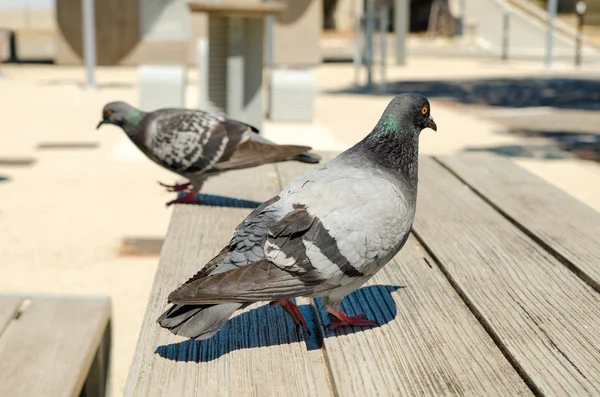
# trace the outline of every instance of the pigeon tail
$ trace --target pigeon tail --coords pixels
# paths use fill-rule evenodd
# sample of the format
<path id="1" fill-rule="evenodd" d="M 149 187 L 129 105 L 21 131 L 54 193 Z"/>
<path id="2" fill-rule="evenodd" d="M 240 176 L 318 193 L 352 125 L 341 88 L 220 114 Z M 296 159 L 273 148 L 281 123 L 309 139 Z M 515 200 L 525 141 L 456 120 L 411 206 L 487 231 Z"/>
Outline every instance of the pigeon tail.
<path id="1" fill-rule="evenodd" d="M 241 303 L 226 303 L 215 305 L 186 305 L 174 304 L 161 315 L 157 320 L 158 324 L 162 327 L 167 329 L 173 334 L 193 339 L 201 340 L 210 338 L 216 333 L 235 311 L 242 308 L 247 304 Z"/>
<path id="2" fill-rule="evenodd" d="M 322 157 L 314 153 L 302 153 L 292 158 L 292 160 L 298 161 L 304 163 L 312 164 L 316 164 L 320 162 Z"/>

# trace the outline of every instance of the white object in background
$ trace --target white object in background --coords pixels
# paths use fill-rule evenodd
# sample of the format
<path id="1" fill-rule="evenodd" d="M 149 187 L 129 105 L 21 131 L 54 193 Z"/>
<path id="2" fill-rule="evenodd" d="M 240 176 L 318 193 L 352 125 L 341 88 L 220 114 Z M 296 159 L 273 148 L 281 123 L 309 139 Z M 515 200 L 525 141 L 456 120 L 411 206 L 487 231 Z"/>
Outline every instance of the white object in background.
<path id="1" fill-rule="evenodd" d="M 185 103 L 186 71 L 186 67 L 181 65 L 155 65 L 143 64 L 138 67 L 139 73 L 139 108 L 145 111 L 152 111 L 166 107 L 184 107 Z"/>
<path id="2" fill-rule="evenodd" d="M 313 120 L 314 114 L 314 106 L 316 86 L 316 80 L 314 70 L 310 69 L 274 69 L 271 74 L 270 92 L 270 119 L 276 121 L 298 121 L 309 122 Z"/>

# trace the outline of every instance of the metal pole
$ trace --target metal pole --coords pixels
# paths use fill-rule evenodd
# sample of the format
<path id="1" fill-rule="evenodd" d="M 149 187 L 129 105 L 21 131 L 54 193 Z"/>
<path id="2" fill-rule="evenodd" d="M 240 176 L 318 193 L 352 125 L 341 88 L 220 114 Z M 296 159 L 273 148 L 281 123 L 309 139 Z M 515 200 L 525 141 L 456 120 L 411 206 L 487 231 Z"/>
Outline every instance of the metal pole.
<path id="1" fill-rule="evenodd" d="M 371 90 L 373 85 L 372 71 L 373 61 L 373 45 L 374 23 L 374 8 L 372 0 L 366 0 L 367 4 L 366 11 L 366 55 L 367 77 L 367 89 Z"/>
<path id="2" fill-rule="evenodd" d="M 202 37 L 197 40 L 197 57 L 198 79 L 198 109 L 209 110 L 209 99 L 209 89 L 208 91 L 209 83 L 209 41 L 207 37 Z"/>
<path id="3" fill-rule="evenodd" d="M 576 38 L 575 66 L 579 66 L 581 63 L 581 52 L 583 33 L 584 18 L 584 14 L 586 10 L 586 5 L 584 1 L 578 1 L 576 4 L 576 11 L 578 18 L 578 22 Z"/>
<path id="4" fill-rule="evenodd" d="M 355 44 L 353 61 L 354 63 L 354 78 L 355 86 L 359 86 L 360 82 L 360 76 L 361 68 L 363 64 L 363 34 L 362 23 L 363 17 L 362 0 L 354 0 L 355 18 Z"/>
<path id="5" fill-rule="evenodd" d="M 394 0 L 394 26 L 396 37 L 396 63 L 399 65 L 404 65 L 406 61 L 406 38 L 408 34 L 409 20 L 409 0 Z"/>
<path id="6" fill-rule="evenodd" d="M 554 28 L 554 21 L 556 16 L 558 0 L 548 0 L 548 6 L 547 10 L 548 14 L 548 26 L 547 30 L 546 51 L 546 55 L 545 64 L 547 68 L 551 68 L 553 59 L 552 52 L 553 48 Z"/>
<path id="7" fill-rule="evenodd" d="M 270 73 L 273 68 L 274 60 L 274 27 L 275 19 L 273 15 L 268 15 L 266 18 L 266 56 L 267 66 Z M 267 3 L 272 3 L 274 0 L 266 0 Z"/>
<path id="8" fill-rule="evenodd" d="M 387 57 L 387 33 L 389 22 L 389 10 L 387 5 L 383 5 L 380 9 L 380 44 L 381 58 L 380 62 L 381 68 L 381 73 L 380 92 L 385 94 L 387 87 L 387 77 L 386 73 Z"/>
<path id="9" fill-rule="evenodd" d="M 83 40 L 84 60 L 86 67 L 86 88 L 92 90 L 96 89 L 96 84 L 94 74 L 94 70 L 96 63 L 96 46 L 95 25 L 94 4 L 94 0 L 82 0 L 82 10 L 83 32 Z"/>
<path id="10" fill-rule="evenodd" d="M 460 37 L 464 36 L 464 29 L 466 14 L 466 0 L 460 0 L 460 15 L 457 20 L 457 30 L 456 35 Z"/>
<path id="11" fill-rule="evenodd" d="M 510 17 L 510 13 L 507 9 L 503 14 L 503 20 L 502 43 L 502 54 L 501 58 L 505 61 L 508 60 L 509 38 L 509 29 Z"/>

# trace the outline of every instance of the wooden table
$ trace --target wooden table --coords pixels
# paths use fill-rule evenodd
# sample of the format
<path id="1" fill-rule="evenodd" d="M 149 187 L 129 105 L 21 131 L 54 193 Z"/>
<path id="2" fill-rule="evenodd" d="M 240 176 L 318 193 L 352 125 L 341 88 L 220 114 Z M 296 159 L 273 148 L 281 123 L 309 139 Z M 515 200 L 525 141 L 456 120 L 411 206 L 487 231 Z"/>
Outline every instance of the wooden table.
<path id="1" fill-rule="evenodd" d="M 110 300 L 106 297 L 82 297 L 27 295 L 5 295 L 0 295 L 0 396 L 39 397 L 103 397 L 106 393 L 110 345 Z"/>
<path id="2" fill-rule="evenodd" d="M 365 287 L 345 300 L 343 305 L 350 313 L 365 311 L 370 318 L 376 318 L 381 325 L 370 329 L 346 328 L 333 332 L 322 328 L 328 321 L 320 303 L 298 300 L 313 332 L 308 337 L 298 330 L 282 310 L 263 304 L 255 304 L 230 321 L 214 338 L 200 342 L 181 339 L 160 328 L 154 321 L 165 308 L 168 293 L 190 277 L 228 241 L 234 228 L 250 210 L 208 207 L 176 206 L 165 243 L 125 391 L 126 396 L 435 396 L 447 395 L 490 396 L 539 395 L 574 396 L 600 396 L 600 214 L 509 161 L 492 155 L 463 154 L 449 157 L 421 157 L 418 205 L 414 232 L 399 255 Z M 205 191 L 253 200 L 266 200 L 279 191 L 282 185 L 309 166 L 288 163 L 231 173 L 208 183 Z"/>

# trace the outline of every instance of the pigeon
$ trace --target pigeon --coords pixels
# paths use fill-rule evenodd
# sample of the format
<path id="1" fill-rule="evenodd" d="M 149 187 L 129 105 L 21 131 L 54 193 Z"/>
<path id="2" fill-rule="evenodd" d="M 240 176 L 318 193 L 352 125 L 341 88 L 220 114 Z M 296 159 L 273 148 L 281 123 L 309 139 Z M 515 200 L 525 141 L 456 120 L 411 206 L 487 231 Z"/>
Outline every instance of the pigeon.
<path id="1" fill-rule="evenodd" d="M 112 102 L 105 105 L 102 112 L 102 119 L 96 128 L 100 128 L 103 124 L 111 124 L 122 128 L 134 144 L 148 157 L 159 165 L 186 178 L 189 182 L 180 184 L 168 185 L 158 182 L 170 191 L 176 192 L 190 190 L 186 195 L 167 203 L 167 206 L 177 203 L 198 204 L 199 200 L 194 198 L 208 178 L 226 171 L 253 167 L 264 164 L 292 160 L 307 163 L 319 163 L 321 158 L 313 153 L 308 153 L 311 147 L 292 145 L 278 145 L 260 136 L 256 128 L 247 124 L 205 111 L 171 108 L 161 109 L 151 112 L 144 112 L 124 102 Z"/>
<path id="2" fill-rule="evenodd" d="M 401 94 L 392 99 L 375 127 L 364 139 L 328 162 L 319 164 L 294 179 L 278 194 L 255 209 L 237 226 L 229 243 L 195 275 L 168 296 L 169 308 L 156 320 L 160 326 L 179 336 L 195 339 L 206 339 L 214 335 L 233 313 L 255 302 L 266 301 L 285 310 L 296 324 L 307 330 L 307 324 L 299 309 L 290 299 L 297 297 L 321 298 L 331 320 L 329 329 L 347 325 L 366 326 L 376 324 L 363 313 L 351 317 L 339 309 L 339 305 L 344 297 L 359 288 L 396 255 L 406 242 L 415 217 L 418 174 L 418 145 L 420 132 L 427 127 L 437 131 L 427 98 L 417 94 Z"/>

